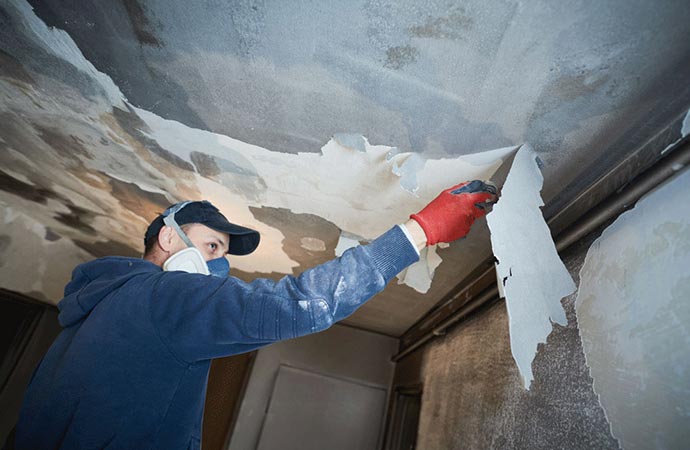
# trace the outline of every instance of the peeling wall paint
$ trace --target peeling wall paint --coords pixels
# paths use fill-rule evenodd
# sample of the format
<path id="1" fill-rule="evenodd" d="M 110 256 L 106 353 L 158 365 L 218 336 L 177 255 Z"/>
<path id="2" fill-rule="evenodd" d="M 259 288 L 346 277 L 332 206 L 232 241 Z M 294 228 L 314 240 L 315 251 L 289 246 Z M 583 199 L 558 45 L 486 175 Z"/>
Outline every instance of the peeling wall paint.
<path id="1" fill-rule="evenodd" d="M 690 439 L 690 273 L 690 171 L 686 171 L 638 201 L 634 209 L 619 216 L 590 248 L 580 274 L 581 280 L 576 305 L 577 315 L 585 354 L 594 382 L 594 388 L 611 424 L 612 432 L 625 450 L 644 449 L 673 449 L 686 448 Z"/>
<path id="2" fill-rule="evenodd" d="M 441 190 L 464 179 L 489 179 L 512 148 L 498 149 L 485 154 L 427 160 L 414 153 L 402 153 L 390 146 L 372 145 L 361 135 L 337 134 L 317 153 L 282 153 L 164 119 L 145 110 L 132 107 L 109 77 L 97 71 L 64 31 L 46 26 L 23 0 L 13 0 L 3 6 L 8 26 L 16 27 L 1 47 L 4 67 L 17 67 L 0 73 L 1 163 L 0 204 L 9 211 L 16 210 L 32 226 L 46 229 L 40 233 L 44 250 L 60 248 L 76 264 L 111 251 L 134 257 L 142 252 L 142 233 L 149 221 L 169 204 L 185 198 L 208 198 L 235 221 L 260 230 L 263 244 L 251 258 L 234 258 L 231 265 L 243 274 L 291 274 L 301 267 L 289 254 L 285 235 L 276 226 L 257 219 L 251 208 L 263 207 L 284 209 L 294 214 L 310 214 L 336 225 L 352 242 L 368 241 L 421 208 Z M 3 285 L 26 293 L 43 290 L 39 297 L 56 302 L 69 273 L 53 274 L 28 278 L 4 268 L 0 275 Z M 420 292 L 428 292 L 434 271 L 442 261 L 435 249 L 428 250 L 420 262 L 401 277 L 402 282 Z M 298 243 L 304 251 L 332 257 L 345 248 L 343 239 L 337 249 L 304 235 Z M 34 48 L 53 56 L 52 64 L 62 65 L 62 79 L 49 76 L 49 67 L 36 67 Z M 22 241 L 12 234 L 3 247 L 3 259 L 22 253 Z M 23 259 L 28 266 L 41 267 L 41 251 L 30 251 Z"/>
<path id="3" fill-rule="evenodd" d="M 259 205 L 288 209 L 295 213 L 305 213 L 317 215 L 333 223 L 350 236 L 350 243 L 372 240 L 394 224 L 405 222 L 411 213 L 421 209 L 442 190 L 464 180 L 490 178 L 500 166 L 504 158 L 514 151 L 514 147 L 498 149 L 478 155 L 469 155 L 452 158 L 423 160 L 417 155 L 398 153 L 394 147 L 370 144 L 364 136 L 337 136 L 322 147 L 321 154 L 309 153 L 290 154 L 271 151 L 225 136 L 202 130 L 190 128 L 180 123 L 163 119 L 152 113 L 136 108 L 137 115 L 145 121 L 147 128 L 145 134 L 182 160 L 193 163 L 193 153 L 202 153 L 215 160 L 234 159 L 234 173 L 229 173 L 225 187 L 233 191 L 234 202 L 218 197 L 219 208 L 226 205 L 231 215 L 263 232 L 264 225 L 256 222 L 247 214 L 246 207 Z M 434 270 L 441 262 L 435 250 L 423 254 L 420 262 L 399 279 L 421 293 L 428 291 Z M 257 262 L 253 259 L 238 260 L 237 267 L 248 272 L 266 270 L 283 273 L 291 273 L 292 263 L 275 258 Z M 260 181 L 261 192 L 235 185 L 233 179 L 244 179 L 247 175 Z M 213 188 L 209 184 L 207 192 L 212 195 Z M 342 239 L 337 251 L 344 248 Z"/>
<path id="4" fill-rule="evenodd" d="M 576 286 L 557 253 L 551 234 L 540 209 L 543 203 L 540 193 L 543 180 L 534 152 L 525 144 L 517 153 L 498 202 L 487 216 L 493 251 L 497 259 L 496 270 L 499 284 L 505 294 L 510 324 L 511 350 L 523 379 L 525 388 L 529 388 L 533 378 L 532 364 L 539 343 L 543 343 L 552 330 L 552 321 L 566 326 L 566 316 L 561 304 L 561 299 L 575 291 Z"/>

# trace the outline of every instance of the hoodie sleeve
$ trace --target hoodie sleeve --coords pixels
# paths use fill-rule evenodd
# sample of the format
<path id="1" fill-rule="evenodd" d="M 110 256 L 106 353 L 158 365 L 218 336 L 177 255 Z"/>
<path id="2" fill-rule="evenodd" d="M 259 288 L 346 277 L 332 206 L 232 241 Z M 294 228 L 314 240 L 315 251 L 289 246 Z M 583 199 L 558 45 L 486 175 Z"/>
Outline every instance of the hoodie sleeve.
<path id="1" fill-rule="evenodd" d="M 305 271 L 297 277 L 287 276 L 278 281 L 259 279 L 246 283 L 234 277 L 222 278 L 176 272 L 162 273 L 154 289 L 151 305 L 151 319 L 161 339 L 178 358 L 190 362 L 240 353 L 239 349 L 255 348 L 265 344 L 321 331 L 329 328 L 332 324 L 349 316 L 372 296 L 381 291 L 394 276 L 419 258 L 415 249 L 399 227 L 394 227 L 368 245 L 349 249 L 340 257 Z"/>

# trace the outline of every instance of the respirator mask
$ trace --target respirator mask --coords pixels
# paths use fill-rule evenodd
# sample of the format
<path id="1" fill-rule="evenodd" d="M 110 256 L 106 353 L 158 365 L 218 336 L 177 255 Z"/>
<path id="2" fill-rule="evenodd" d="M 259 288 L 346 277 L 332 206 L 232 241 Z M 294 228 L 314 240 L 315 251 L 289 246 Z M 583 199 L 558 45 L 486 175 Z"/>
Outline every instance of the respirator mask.
<path id="1" fill-rule="evenodd" d="M 194 245 L 175 220 L 175 214 L 192 201 L 186 201 L 172 206 L 163 213 L 163 220 L 164 224 L 173 228 L 188 247 L 177 252 L 169 257 L 163 264 L 163 270 L 168 271 L 182 271 L 190 273 L 196 273 L 220 277 L 227 277 L 229 273 L 230 267 L 228 260 L 223 256 L 209 261 L 205 261 L 201 253 Z"/>

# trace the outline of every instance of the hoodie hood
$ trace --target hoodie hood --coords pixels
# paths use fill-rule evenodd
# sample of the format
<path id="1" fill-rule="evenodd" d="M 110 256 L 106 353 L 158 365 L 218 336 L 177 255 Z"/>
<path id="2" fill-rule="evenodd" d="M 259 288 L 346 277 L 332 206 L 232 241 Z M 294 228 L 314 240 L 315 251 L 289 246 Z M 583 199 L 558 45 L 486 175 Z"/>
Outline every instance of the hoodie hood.
<path id="1" fill-rule="evenodd" d="M 59 314 L 58 319 L 61 327 L 68 327 L 82 320 L 105 298 L 117 288 L 133 277 L 140 274 L 162 272 L 160 267 L 148 261 L 136 258 L 116 257 L 108 257 L 78 265 L 73 271 L 71 281 L 66 285 L 63 299 L 58 303 Z"/>

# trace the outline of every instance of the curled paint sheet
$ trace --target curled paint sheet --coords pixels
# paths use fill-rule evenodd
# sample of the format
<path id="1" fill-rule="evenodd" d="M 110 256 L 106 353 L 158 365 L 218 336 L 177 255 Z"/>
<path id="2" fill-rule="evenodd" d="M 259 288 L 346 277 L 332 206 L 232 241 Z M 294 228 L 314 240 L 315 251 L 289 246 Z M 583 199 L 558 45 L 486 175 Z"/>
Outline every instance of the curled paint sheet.
<path id="1" fill-rule="evenodd" d="M 560 300 L 575 291 L 575 284 L 558 255 L 548 227 L 539 208 L 544 205 L 540 195 L 543 178 L 536 161 L 536 156 L 529 146 L 525 144 L 517 153 L 503 188 L 500 199 L 487 217 L 493 251 L 498 261 L 496 266 L 498 281 L 505 295 L 508 310 L 512 353 L 522 376 L 525 388 L 528 389 L 533 378 L 531 364 L 536 352 L 538 343 L 545 341 L 552 328 L 552 321 L 565 325 L 567 321 Z"/>

